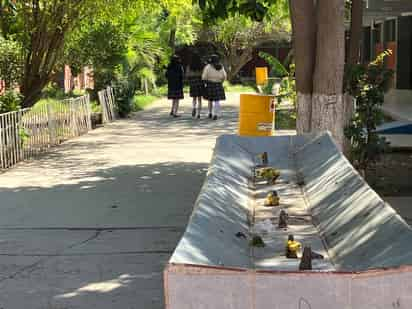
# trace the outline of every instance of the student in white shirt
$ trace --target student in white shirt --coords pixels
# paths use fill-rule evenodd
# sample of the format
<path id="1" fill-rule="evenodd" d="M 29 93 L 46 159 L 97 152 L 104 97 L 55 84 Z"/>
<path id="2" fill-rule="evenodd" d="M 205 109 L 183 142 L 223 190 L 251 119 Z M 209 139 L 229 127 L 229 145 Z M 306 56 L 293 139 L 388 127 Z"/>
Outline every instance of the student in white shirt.
<path id="1" fill-rule="evenodd" d="M 220 115 L 220 102 L 226 99 L 223 83 L 227 77 L 226 71 L 221 63 L 218 55 L 211 55 L 211 63 L 206 66 L 203 71 L 202 79 L 206 84 L 205 94 L 205 98 L 212 102 L 213 106 L 212 114 L 213 120 L 217 120 Z"/>

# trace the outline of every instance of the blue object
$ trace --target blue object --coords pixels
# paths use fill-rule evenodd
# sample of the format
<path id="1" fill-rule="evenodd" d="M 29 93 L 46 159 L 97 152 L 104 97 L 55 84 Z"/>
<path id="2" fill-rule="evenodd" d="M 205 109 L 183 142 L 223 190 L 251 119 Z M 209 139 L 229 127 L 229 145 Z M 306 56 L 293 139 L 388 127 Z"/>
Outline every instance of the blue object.
<path id="1" fill-rule="evenodd" d="M 385 135 L 398 134 L 412 134 L 412 122 L 399 121 L 395 121 L 395 122 L 386 123 L 382 125 L 377 128 L 377 133 Z"/>

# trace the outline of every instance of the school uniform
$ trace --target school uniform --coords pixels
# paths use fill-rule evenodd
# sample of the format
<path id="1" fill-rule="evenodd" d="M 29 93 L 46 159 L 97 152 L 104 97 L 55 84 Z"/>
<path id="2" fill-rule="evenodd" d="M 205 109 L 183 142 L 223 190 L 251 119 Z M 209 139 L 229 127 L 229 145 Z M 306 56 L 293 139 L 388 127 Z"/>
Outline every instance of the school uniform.
<path id="1" fill-rule="evenodd" d="M 205 84 L 203 80 L 202 79 L 202 71 L 191 71 L 189 67 L 189 69 L 187 72 L 187 76 L 190 88 L 190 97 L 194 98 L 203 97 L 205 88 Z"/>
<path id="2" fill-rule="evenodd" d="M 224 89 L 222 82 L 218 82 L 208 81 L 206 83 L 205 97 L 207 100 L 214 101 L 222 101 L 226 100 L 226 97 Z"/>
<path id="3" fill-rule="evenodd" d="M 196 117 L 200 120 L 200 116 L 202 107 L 202 98 L 204 94 L 205 89 L 205 85 L 203 80 L 202 79 L 202 70 L 195 71 L 188 67 L 186 75 L 190 86 L 190 95 L 193 99 L 192 105 L 193 105 L 192 113 L 192 117 Z"/>
<path id="4" fill-rule="evenodd" d="M 184 98 L 183 87 L 184 70 L 182 65 L 178 64 L 172 64 L 168 66 L 166 73 L 166 77 L 168 81 L 168 99 L 175 100 L 179 100 Z"/>
<path id="5" fill-rule="evenodd" d="M 216 120 L 220 113 L 220 101 L 226 100 L 226 97 L 224 89 L 223 84 L 227 77 L 225 70 L 223 67 L 218 71 L 212 64 L 208 64 L 204 69 L 202 75 L 202 80 L 204 80 L 206 85 L 205 91 L 204 98 L 212 102 L 213 102 L 213 118 Z"/>

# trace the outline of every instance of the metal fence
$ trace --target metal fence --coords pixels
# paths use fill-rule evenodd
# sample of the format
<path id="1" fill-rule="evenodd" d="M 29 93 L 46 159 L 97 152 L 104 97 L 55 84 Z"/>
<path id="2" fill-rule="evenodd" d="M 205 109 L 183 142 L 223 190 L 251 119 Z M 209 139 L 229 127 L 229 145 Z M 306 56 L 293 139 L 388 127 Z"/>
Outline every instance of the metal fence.
<path id="1" fill-rule="evenodd" d="M 106 123 L 112 122 L 118 118 L 118 115 L 115 102 L 115 98 L 114 91 L 112 87 L 107 87 L 107 89 L 99 91 L 98 94 L 99 100 L 102 108 L 103 120 L 103 124 Z"/>
<path id="2" fill-rule="evenodd" d="M 67 139 L 85 134 L 91 129 L 91 117 L 90 100 L 88 95 L 78 98 L 38 105 L 31 108 L 24 109 L 14 112 L 5 113 L 0 115 L 0 169 L 7 169 L 19 162 L 25 160 L 43 152 Z"/>

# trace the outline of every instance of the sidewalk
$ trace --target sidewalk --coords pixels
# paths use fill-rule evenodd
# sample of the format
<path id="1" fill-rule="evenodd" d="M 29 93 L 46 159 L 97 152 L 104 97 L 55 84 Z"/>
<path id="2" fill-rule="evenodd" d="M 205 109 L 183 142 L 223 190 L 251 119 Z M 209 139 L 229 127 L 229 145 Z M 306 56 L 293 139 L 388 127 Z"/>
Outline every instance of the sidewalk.
<path id="1" fill-rule="evenodd" d="M 63 309 L 118 308 L 155 309 L 164 308 L 162 270 L 182 234 L 203 181 L 213 149 L 216 137 L 221 134 L 236 132 L 237 124 L 238 96 L 229 94 L 229 100 L 224 106 L 222 119 L 213 122 L 208 119 L 194 120 L 191 116 L 191 102 L 187 99 L 183 105 L 185 112 L 181 118 L 175 119 L 169 117 L 169 102 L 161 100 L 146 111 L 136 114 L 133 118 L 119 121 L 64 144 L 37 160 L 20 164 L 15 168 L 0 175 L 0 290 L 0 308 L 15 309 Z"/>
<path id="2" fill-rule="evenodd" d="M 403 121 L 407 121 L 412 122 L 412 100 L 411 102 L 405 103 L 399 102 L 388 104 L 384 104 L 382 108 L 385 113 L 386 114 L 392 118 L 396 120 Z"/>
<path id="3" fill-rule="evenodd" d="M 390 104 L 384 104 L 382 108 L 385 114 L 392 118 L 396 121 L 408 122 L 412 122 L 412 101 L 410 102 L 393 102 Z M 398 149 L 412 149 L 412 135 L 406 134 L 393 134 L 389 135 L 383 135 L 387 140 L 387 141 L 391 143 L 391 147 Z"/>
<path id="4" fill-rule="evenodd" d="M 412 122 L 412 101 L 410 102 L 398 102 L 390 104 L 383 104 L 383 111 L 392 118 L 397 121 L 408 122 Z M 412 197 L 384 197 L 385 201 L 391 205 L 403 218 L 408 224 L 412 224 L 412 209 L 411 207 Z M 398 149 L 403 149 L 412 150 L 412 135 L 402 134 L 396 134 L 394 135 L 383 135 L 390 143 L 391 141 L 391 146 Z"/>

